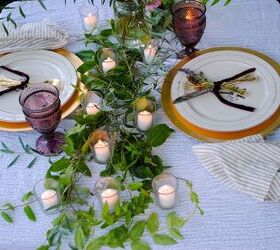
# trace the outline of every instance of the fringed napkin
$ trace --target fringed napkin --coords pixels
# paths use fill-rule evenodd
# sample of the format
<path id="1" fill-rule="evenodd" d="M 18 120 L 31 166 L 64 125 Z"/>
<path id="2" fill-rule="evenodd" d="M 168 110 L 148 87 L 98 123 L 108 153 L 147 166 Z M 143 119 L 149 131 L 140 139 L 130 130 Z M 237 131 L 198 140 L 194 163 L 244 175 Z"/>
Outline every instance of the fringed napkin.
<path id="1" fill-rule="evenodd" d="M 54 23 L 48 20 L 44 20 L 44 21 L 36 23 L 29 23 L 25 24 L 20 27 L 16 28 L 10 23 L 6 24 L 9 35 L 6 34 L 3 28 L 0 28 L 0 53 L 8 52 L 12 52 L 22 50 L 47 49 L 53 49 L 60 48 L 66 45 L 70 36 L 65 31 Z"/>
<path id="2" fill-rule="evenodd" d="M 193 150 L 204 167 L 214 176 L 222 182 L 232 188 L 241 192 L 243 192 L 259 200 L 266 201 L 279 201 L 280 197 L 280 148 L 279 144 L 266 142 L 260 135 L 256 135 L 237 140 L 221 143 L 207 143 L 194 146 Z"/>

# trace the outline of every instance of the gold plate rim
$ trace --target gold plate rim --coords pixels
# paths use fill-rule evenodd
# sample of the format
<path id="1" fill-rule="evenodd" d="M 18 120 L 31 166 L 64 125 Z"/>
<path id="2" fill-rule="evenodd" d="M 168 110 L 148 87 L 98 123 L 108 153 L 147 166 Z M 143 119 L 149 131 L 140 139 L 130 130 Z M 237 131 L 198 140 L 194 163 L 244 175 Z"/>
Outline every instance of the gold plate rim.
<path id="1" fill-rule="evenodd" d="M 70 98 L 62 107 L 62 119 L 66 118 L 69 114 L 70 114 L 80 105 L 80 101 L 82 93 L 87 91 L 87 90 L 83 83 L 81 82 L 79 73 L 77 73 L 78 80 L 77 82 L 77 86 L 82 92 L 77 91 L 79 90 L 75 90 L 73 94 Z M 31 126 L 26 122 L 6 122 L 0 121 L 0 131 L 15 132 L 28 131 L 32 130 Z M 78 68 L 83 62 L 80 58 L 73 53 L 63 48 L 61 49 L 51 50 L 63 56 L 70 61 L 73 66 L 77 71 Z"/>
<path id="2" fill-rule="evenodd" d="M 225 46 L 226 47 L 216 47 L 198 51 L 185 58 L 178 63 L 170 70 L 165 79 L 162 87 L 161 100 L 163 109 L 165 113 L 174 126 L 186 134 L 201 141 L 210 142 L 224 141 L 229 140 L 236 139 L 255 134 L 259 133 L 264 136 L 265 136 L 272 132 L 276 128 L 280 125 L 280 106 L 275 112 L 272 116 L 262 123 L 256 126 L 246 130 L 235 132 L 215 132 L 208 130 L 200 128 L 192 124 L 183 117 L 180 114 L 172 103 L 170 90 L 174 78 L 179 69 L 185 64 L 198 56 L 212 52 L 221 51 L 227 51 L 225 50 L 234 51 L 245 52 L 256 56 L 262 59 L 271 65 L 275 69 L 280 77 L 280 65 L 276 61 L 260 52 L 250 49 L 246 48 Z"/>

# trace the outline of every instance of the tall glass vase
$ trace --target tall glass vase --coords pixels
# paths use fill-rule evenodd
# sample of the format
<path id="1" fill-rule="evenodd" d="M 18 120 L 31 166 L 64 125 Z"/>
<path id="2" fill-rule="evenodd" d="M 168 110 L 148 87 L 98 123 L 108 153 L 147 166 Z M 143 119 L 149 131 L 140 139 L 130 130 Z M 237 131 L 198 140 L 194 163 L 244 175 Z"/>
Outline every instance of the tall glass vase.
<path id="1" fill-rule="evenodd" d="M 144 17 L 144 13 L 143 8 L 138 5 L 135 1 L 131 0 L 123 1 L 125 0 L 115 0 L 113 6 L 116 24 L 116 29 L 119 35 L 120 42 L 131 48 L 138 48 L 141 44 L 146 42 L 149 38 L 149 32 L 148 28 L 143 21 Z"/>

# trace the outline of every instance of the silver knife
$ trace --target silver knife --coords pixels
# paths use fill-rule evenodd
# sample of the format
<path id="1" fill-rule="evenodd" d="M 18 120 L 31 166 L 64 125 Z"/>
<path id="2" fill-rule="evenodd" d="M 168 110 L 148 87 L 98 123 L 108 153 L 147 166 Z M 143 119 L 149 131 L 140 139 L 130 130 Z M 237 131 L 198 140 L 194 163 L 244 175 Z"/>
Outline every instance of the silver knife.
<path id="1" fill-rule="evenodd" d="M 212 92 L 214 88 L 214 86 L 212 87 L 198 91 L 193 92 L 179 97 L 174 100 L 173 103 L 174 104 L 180 103 L 184 101 L 190 100 L 191 99 L 205 94 L 209 92 Z"/>

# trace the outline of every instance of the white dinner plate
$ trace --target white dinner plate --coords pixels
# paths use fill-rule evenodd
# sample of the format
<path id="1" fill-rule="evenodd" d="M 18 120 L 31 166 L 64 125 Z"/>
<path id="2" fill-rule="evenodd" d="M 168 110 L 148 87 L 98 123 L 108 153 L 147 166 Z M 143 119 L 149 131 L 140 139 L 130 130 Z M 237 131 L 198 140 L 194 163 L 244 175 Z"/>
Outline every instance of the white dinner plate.
<path id="1" fill-rule="evenodd" d="M 73 94 L 75 89 L 72 85 L 76 85 L 78 80 L 75 68 L 66 58 L 59 54 L 51 51 L 39 50 L 34 51 L 18 52 L 8 54 L 0 58 L 0 65 L 3 66 L 26 73 L 30 78 L 30 84 L 38 84 L 51 79 L 59 79 L 63 85 L 60 93 L 61 104 L 64 105 L 70 98 Z M 0 120 L 8 122 L 24 122 L 25 120 L 19 101 L 19 96 L 22 91 L 14 91 L 0 96 Z M 4 75 L 6 77 L 14 79 L 22 79 L 22 78 L 14 74 L 8 72 L 0 68 L 0 75 Z"/>
<path id="2" fill-rule="evenodd" d="M 255 55 L 240 51 L 222 50 L 203 54 L 191 60 L 182 67 L 187 68 L 195 72 L 202 71 L 210 81 L 217 81 L 234 75 L 252 67 L 256 67 L 256 74 L 259 80 L 252 82 L 245 82 L 237 86 L 247 89 L 247 94 L 245 99 L 235 97 L 232 101 L 236 103 L 254 107 L 257 109 L 253 112 L 250 112 L 234 108 L 221 103 L 213 93 L 209 93 L 175 105 L 177 111 L 191 123 L 201 128 L 213 131 L 230 132 L 245 130 L 251 128 L 260 124 L 269 118 L 278 109 L 280 102 L 280 77 L 274 68 L 268 63 L 259 57 Z M 178 71 L 172 82 L 171 91 L 171 95 L 172 101 L 190 91 L 186 89 L 186 77 L 185 73 Z"/>

